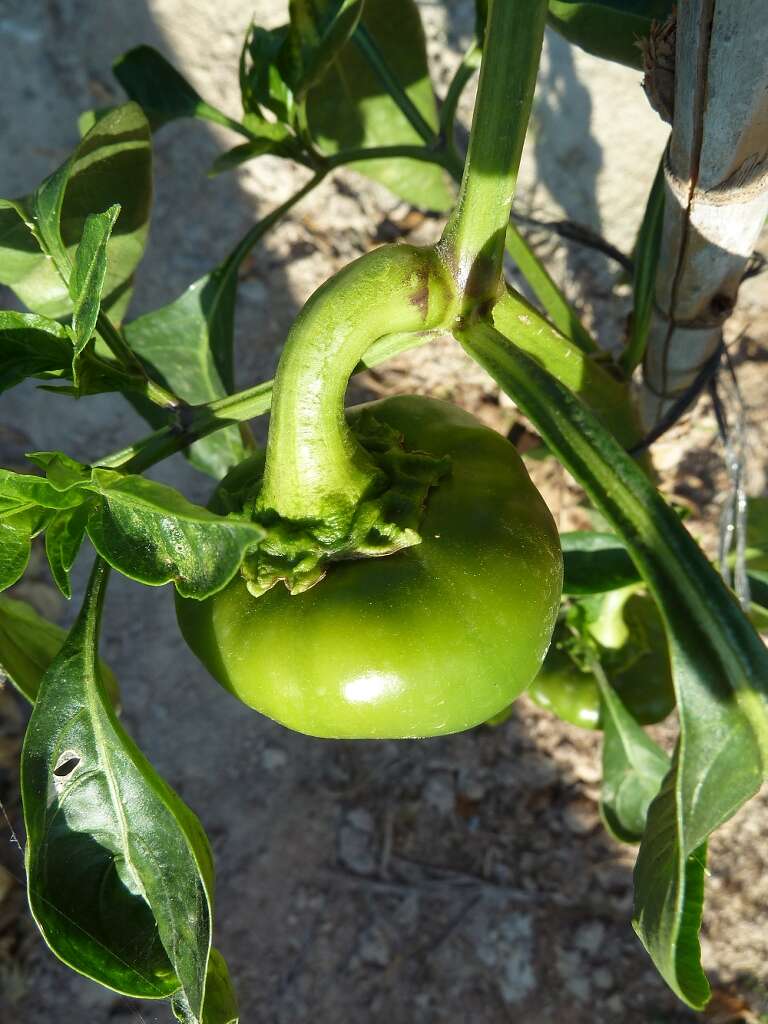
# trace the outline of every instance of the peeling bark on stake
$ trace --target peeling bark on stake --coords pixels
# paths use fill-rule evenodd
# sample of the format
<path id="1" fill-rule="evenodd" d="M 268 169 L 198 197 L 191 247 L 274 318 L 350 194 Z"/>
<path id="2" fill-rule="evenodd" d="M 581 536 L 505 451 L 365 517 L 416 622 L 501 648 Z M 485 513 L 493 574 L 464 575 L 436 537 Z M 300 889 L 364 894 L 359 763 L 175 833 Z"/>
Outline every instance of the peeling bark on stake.
<path id="1" fill-rule="evenodd" d="M 768 212 L 768 13 L 765 0 L 682 0 L 678 8 L 673 132 L 665 159 L 665 208 L 662 246 L 656 281 L 656 304 L 643 366 L 644 386 L 641 402 L 643 422 L 650 429 L 693 380 L 721 343 L 722 327 L 736 301 L 739 284 Z"/>

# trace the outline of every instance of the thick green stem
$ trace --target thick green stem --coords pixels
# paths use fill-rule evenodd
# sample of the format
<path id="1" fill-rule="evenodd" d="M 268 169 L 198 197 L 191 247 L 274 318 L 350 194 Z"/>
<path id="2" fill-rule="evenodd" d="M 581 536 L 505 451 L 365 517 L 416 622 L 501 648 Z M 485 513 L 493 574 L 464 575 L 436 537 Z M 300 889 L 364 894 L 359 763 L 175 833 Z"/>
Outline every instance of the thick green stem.
<path id="1" fill-rule="evenodd" d="M 642 431 L 634 407 L 629 397 L 628 383 L 613 376 L 575 343 L 564 336 L 545 320 L 522 296 L 508 288 L 506 294 L 493 308 L 491 316 L 495 328 L 585 402 L 625 448 L 631 448 L 641 439 Z"/>
<path id="2" fill-rule="evenodd" d="M 506 229 L 509 221 L 520 159 L 529 119 L 541 49 L 547 9 L 546 0 L 491 0 L 469 147 L 458 202 L 444 234 L 443 243 L 454 264 L 457 282 L 472 306 L 495 298 L 501 281 Z"/>
<path id="3" fill-rule="evenodd" d="M 135 473 L 140 473 L 166 458 L 183 450 L 198 440 L 227 426 L 249 420 L 267 413 L 272 403 L 274 380 L 269 380 L 253 387 L 210 403 L 196 407 L 183 427 L 177 425 L 164 427 L 148 435 L 129 446 L 98 459 L 93 465 Z M 353 372 L 360 373 L 390 359 L 401 352 L 425 344 L 440 334 L 440 330 L 387 335 L 375 341 Z"/>
<path id="4" fill-rule="evenodd" d="M 546 311 L 556 328 L 583 351 L 589 353 L 598 353 L 600 349 L 579 319 L 576 313 L 521 233 L 513 224 L 508 224 L 505 242 L 507 251 L 536 297 Z"/>
<path id="5" fill-rule="evenodd" d="M 464 161 L 456 146 L 455 135 L 455 116 L 461 94 L 481 63 L 481 52 L 475 42 L 467 52 L 450 85 L 440 113 L 440 146 L 435 147 L 435 136 L 393 74 L 381 52 L 363 45 L 361 51 L 403 113 L 425 142 L 424 148 L 413 153 L 386 153 L 387 147 L 364 154 L 364 150 L 338 154 L 339 163 L 350 163 L 358 159 L 368 159 L 380 156 L 408 156 L 442 165 L 458 184 L 462 180 Z M 580 322 L 577 315 L 544 266 L 514 225 L 508 224 L 505 241 L 507 251 L 514 260 L 556 327 L 585 351 L 598 351 L 597 345 Z"/>
<path id="6" fill-rule="evenodd" d="M 265 474 L 259 506 L 291 521 L 320 521 L 330 526 L 347 523 L 376 476 L 375 468 L 347 426 L 344 411 L 344 397 L 350 375 L 372 343 L 386 334 L 426 330 L 449 325 L 456 309 L 449 275 L 434 250 L 401 245 L 381 247 L 355 261 L 319 289 L 305 305 L 290 331 L 275 380 Z"/>

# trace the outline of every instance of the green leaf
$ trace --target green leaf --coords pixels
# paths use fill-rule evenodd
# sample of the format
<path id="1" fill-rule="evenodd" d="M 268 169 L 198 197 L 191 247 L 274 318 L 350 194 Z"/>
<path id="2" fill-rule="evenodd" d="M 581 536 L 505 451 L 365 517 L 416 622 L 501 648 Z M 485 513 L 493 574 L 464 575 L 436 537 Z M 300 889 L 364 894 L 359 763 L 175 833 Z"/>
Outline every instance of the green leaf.
<path id="1" fill-rule="evenodd" d="M 108 563 L 122 573 L 147 585 L 158 586 L 173 581 L 181 596 L 204 599 L 225 586 L 237 572 L 245 554 L 255 546 L 264 534 L 258 525 L 243 518 L 219 516 L 189 502 L 174 489 L 138 476 L 124 475 L 108 470 L 96 469 L 93 487 L 103 499 L 92 506 L 88 519 L 87 533 L 97 550 Z"/>
<path id="2" fill-rule="evenodd" d="M 279 64 L 279 57 L 288 33 L 288 25 L 272 30 L 266 30 L 252 22 L 246 35 L 240 57 L 239 76 L 242 101 L 245 114 L 262 116 L 262 108 L 271 111 L 283 125 L 290 125 L 294 122 L 296 110 L 295 98 Z"/>
<path id="3" fill-rule="evenodd" d="M 182 75 L 156 50 L 149 46 L 141 45 L 128 51 L 113 63 L 113 72 L 128 96 L 142 107 L 153 131 L 174 119 L 198 117 L 207 112 L 208 106 Z"/>
<path id="4" fill-rule="evenodd" d="M 563 592 L 567 594 L 596 594 L 618 589 L 639 580 L 640 576 L 623 543 L 613 534 L 588 531 L 574 531 L 561 534 L 560 538 L 564 562 L 564 577 Z"/>
<path id="5" fill-rule="evenodd" d="M 28 563 L 31 549 L 32 529 L 32 518 L 29 512 L 24 511 L 17 514 L 0 519 L 0 590 L 4 590 L 16 583 L 23 575 Z"/>
<path id="6" fill-rule="evenodd" d="M 674 7 L 674 0 L 590 0 L 548 0 L 549 24 L 566 39 L 596 56 L 621 63 L 642 70 L 641 52 L 637 45 L 637 39 L 648 38 L 653 20 L 664 21 L 671 13 Z"/>
<path id="7" fill-rule="evenodd" d="M 92 475 L 90 468 L 60 451 L 41 451 L 28 453 L 26 457 L 45 472 L 47 481 L 58 491 L 64 491 L 90 482 Z"/>
<path id="8" fill-rule="evenodd" d="M 67 635 L 65 630 L 43 618 L 26 601 L 0 596 L 0 671 L 29 702 L 34 704 L 43 675 L 62 647 Z M 109 667 L 100 661 L 100 670 L 111 701 L 116 706 L 119 702 L 119 692 L 117 682 Z"/>
<path id="9" fill-rule="evenodd" d="M 598 664 L 594 671 L 601 693 L 601 717 L 603 732 L 601 814 L 608 831 L 621 842 L 630 843 L 639 842 L 644 832 L 649 805 L 658 793 L 669 768 L 669 758 L 647 735 L 623 704 L 615 690 L 608 682 Z"/>
<path id="10" fill-rule="evenodd" d="M 214 161 L 208 173 L 210 177 L 229 170 L 267 153 L 306 163 L 304 151 L 298 140 L 284 124 L 265 120 L 260 114 L 248 113 L 243 117 L 243 125 L 252 137 L 251 141 L 239 145 L 217 157 Z"/>
<path id="11" fill-rule="evenodd" d="M 660 972 L 675 993 L 688 1004 L 697 1008 L 703 1007 L 710 999 L 710 987 L 700 965 L 700 945 L 698 935 L 702 920 L 707 847 L 705 842 L 688 852 L 679 842 L 680 826 L 678 787 L 681 773 L 678 751 L 660 792 L 650 807 L 646 828 L 634 873 L 634 882 L 636 894 L 634 928 Z"/>
<path id="12" fill-rule="evenodd" d="M 154 376 L 173 392 L 192 404 L 202 404 L 222 397 L 233 388 L 232 354 L 235 298 L 237 284 L 236 263 L 228 260 L 220 267 L 191 285 L 180 297 L 167 305 L 125 325 L 125 336 L 130 346 L 148 367 Z M 246 455 L 239 428 L 236 424 L 216 432 L 192 445 L 186 452 L 195 466 L 219 479 Z M 145 401 L 129 396 L 134 405 L 155 428 L 164 427 L 166 419 L 158 409 Z"/>
<path id="13" fill-rule="evenodd" d="M 27 314 L 11 311 L 0 311 L 0 393 L 16 385 L 28 377 L 49 377 L 70 369 L 73 356 L 73 345 L 65 328 L 56 321 L 34 314 Z"/>
<path id="14" fill-rule="evenodd" d="M 40 506 L 51 509 L 73 508 L 85 500 L 88 496 L 79 489 L 79 483 L 72 482 L 65 488 L 58 487 L 42 476 L 15 472 L 0 468 L 0 516 L 13 515 L 29 506 Z"/>
<path id="15" fill-rule="evenodd" d="M 266 154 L 284 155 L 279 152 L 279 144 L 264 139 L 259 141 L 243 143 L 221 154 L 215 158 L 208 172 L 210 178 L 234 169 L 242 164 Z"/>
<path id="16" fill-rule="evenodd" d="M 151 159 L 149 125 L 139 105 L 130 102 L 109 112 L 92 127 L 69 159 L 26 200 L 0 203 L 0 283 L 10 286 L 25 305 L 33 311 L 54 318 L 68 317 L 73 311 L 68 285 L 72 262 L 89 215 L 117 204 L 121 209 L 107 246 L 107 268 L 104 280 L 104 307 L 115 320 L 122 316 L 129 300 L 133 273 L 142 256 L 148 232 L 151 197 Z"/>
<path id="17" fill-rule="evenodd" d="M 76 971 L 116 991 L 137 998 L 165 998 L 181 986 L 195 1015 L 201 1015 L 211 937 L 213 871 L 209 846 L 199 821 L 157 774 L 118 722 L 98 667 L 97 644 L 106 573 L 103 563 L 97 561 L 79 618 L 41 682 L 25 738 L 21 762 L 21 788 L 27 840 L 26 859 L 30 908 L 44 938 L 54 953 Z"/>
<path id="18" fill-rule="evenodd" d="M 107 244 L 120 211 L 119 205 L 114 205 L 102 213 L 90 214 L 86 219 L 81 240 L 76 250 L 69 285 L 70 297 L 73 305 L 72 324 L 76 357 L 81 353 L 94 333 L 101 305 L 102 291 L 107 271 Z"/>
<path id="19" fill-rule="evenodd" d="M 325 154 L 356 148 L 401 144 L 420 144 L 422 140 L 387 92 L 357 47 L 353 38 L 342 49 L 322 80 L 307 96 L 307 115 L 311 134 Z M 361 22 L 373 37 L 391 70 L 426 121 L 436 130 L 438 123 L 435 99 L 428 73 L 423 27 L 415 0 L 366 0 Z M 442 212 L 451 208 L 453 196 L 440 167 L 398 157 L 394 160 L 355 162 L 354 169 L 387 186 L 393 192 L 415 205 Z"/>
<path id="20" fill-rule="evenodd" d="M 280 64 L 297 98 L 302 98 L 309 88 L 320 82 L 355 29 L 363 10 L 363 0 L 289 0 L 290 27 L 280 54 Z"/>
<path id="21" fill-rule="evenodd" d="M 225 960 L 218 950 L 212 947 L 209 960 L 203 1012 L 200 1024 L 238 1024 L 240 1020 L 236 997 Z M 184 1024 L 197 1024 L 197 1023 L 182 992 L 172 998 L 172 1009 L 177 1019 Z"/>
<path id="22" fill-rule="evenodd" d="M 655 297 L 656 275 L 662 237 L 665 187 L 664 176 L 664 159 L 662 156 L 647 202 L 634 250 L 633 307 L 627 346 L 620 358 L 620 363 L 628 377 L 643 358 L 652 318 Z"/>
<path id="23" fill-rule="evenodd" d="M 86 502 L 76 508 L 57 513 L 47 528 L 45 536 L 46 554 L 54 581 L 65 598 L 71 598 L 70 571 L 81 547 L 90 510 L 90 504 Z"/>
<path id="24" fill-rule="evenodd" d="M 496 379 L 534 423 L 550 448 L 582 485 L 590 498 L 625 544 L 656 601 L 667 630 L 680 722 L 678 755 L 661 795 L 651 806 L 637 864 L 635 927 L 663 977 L 677 995 L 696 1009 L 706 1004 L 709 988 L 698 961 L 696 932 L 701 910 L 700 849 L 710 834 L 758 791 L 768 762 L 768 651 L 723 582 L 671 508 L 631 458 L 578 399 L 493 328 L 481 323 L 456 333 L 469 352 Z"/>

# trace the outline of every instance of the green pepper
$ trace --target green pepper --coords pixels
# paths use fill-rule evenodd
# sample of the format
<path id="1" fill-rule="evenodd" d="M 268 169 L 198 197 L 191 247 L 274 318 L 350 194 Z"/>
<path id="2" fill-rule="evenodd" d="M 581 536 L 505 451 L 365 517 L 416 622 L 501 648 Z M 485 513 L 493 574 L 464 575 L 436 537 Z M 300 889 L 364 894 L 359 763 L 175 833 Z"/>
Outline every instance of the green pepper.
<path id="1" fill-rule="evenodd" d="M 353 427 L 370 417 L 396 431 L 406 449 L 450 460 L 447 472 L 429 491 L 419 530 L 422 542 L 384 557 L 329 562 L 325 577 L 304 592 L 292 594 L 280 583 L 257 598 L 250 594 L 243 575 L 205 602 L 177 598 L 178 621 L 189 645 L 221 684 L 250 706 L 293 729 L 316 736 L 357 738 L 420 737 L 455 732 L 479 724 L 506 706 L 525 689 L 540 667 L 555 623 L 562 580 L 562 561 L 555 524 L 511 443 L 450 403 L 405 395 L 384 400 L 350 411 Z M 225 511 L 262 471 L 262 460 L 256 457 L 235 470 L 220 485 Z"/>
<path id="2" fill-rule="evenodd" d="M 587 610 L 586 632 L 592 655 L 598 658 L 607 678 L 626 707 L 639 723 L 644 725 L 659 722 L 669 714 L 676 703 L 663 625 L 652 598 L 631 588 L 609 593 L 600 599 L 582 603 L 580 607 Z M 601 703 L 598 682 L 589 667 L 589 660 L 582 657 L 580 638 L 575 638 L 567 616 L 558 622 L 551 647 L 540 672 L 529 689 L 529 695 L 535 703 L 570 723 L 588 729 L 601 728 Z"/>

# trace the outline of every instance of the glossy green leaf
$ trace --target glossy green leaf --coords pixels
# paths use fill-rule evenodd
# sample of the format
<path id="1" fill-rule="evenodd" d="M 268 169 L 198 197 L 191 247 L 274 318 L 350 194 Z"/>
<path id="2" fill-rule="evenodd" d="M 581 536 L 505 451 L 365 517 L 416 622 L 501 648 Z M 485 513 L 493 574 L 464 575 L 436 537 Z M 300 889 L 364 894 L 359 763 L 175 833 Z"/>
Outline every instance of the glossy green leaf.
<path id="1" fill-rule="evenodd" d="M 642 56 L 636 41 L 642 38 L 648 38 L 653 20 L 664 21 L 671 13 L 674 7 L 674 0 L 559 0 L 548 0 L 549 24 L 572 43 L 597 56 L 624 64 L 642 70 Z"/>
<path id="2" fill-rule="evenodd" d="M 662 156 L 647 202 L 634 250 L 633 307 L 626 350 L 621 354 L 620 363 L 626 374 L 630 375 L 643 358 L 650 328 L 655 298 L 656 276 L 662 237 L 665 187 L 664 178 L 664 159 Z"/>
<path id="3" fill-rule="evenodd" d="M 70 572 L 81 547 L 91 506 L 87 502 L 77 508 L 64 510 L 56 514 L 46 529 L 45 538 L 46 553 L 52 577 L 62 594 L 67 598 L 71 598 Z"/>
<path id="4" fill-rule="evenodd" d="M 71 265 L 88 216 L 117 204 L 121 208 L 108 244 L 103 306 L 115 320 L 121 318 L 129 299 L 133 272 L 142 256 L 147 236 L 151 201 L 151 159 L 149 125 L 140 107 L 134 102 L 115 108 L 98 121 L 82 140 L 68 161 L 40 186 L 33 195 L 14 204 L 0 203 L 0 282 L 9 286 L 32 311 L 57 319 L 73 313 L 68 284 Z"/>
<path id="5" fill-rule="evenodd" d="M 210 849 L 199 821 L 151 767 L 117 720 L 98 667 L 97 644 L 106 573 L 103 563 L 97 562 L 80 616 L 42 680 L 26 734 L 21 761 L 21 788 L 27 840 L 26 859 L 30 908 L 44 938 L 55 954 L 73 969 L 114 990 L 138 998 L 165 998 L 182 987 L 196 1017 L 201 1014 L 211 937 L 213 872 Z"/>
<path id="6" fill-rule="evenodd" d="M 601 815 L 609 832 L 620 841 L 627 843 L 639 842 L 644 832 L 649 805 L 658 793 L 669 768 L 669 758 L 647 735 L 623 704 L 615 690 L 607 681 L 602 671 L 594 671 L 601 693 L 601 717 L 603 732 L 602 770 L 603 776 L 600 805 Z"/>
<path id="7" fill-rule="evenodd" d="M 16 200 L 0 199 L 0 283 L 13 287 L 18 282 L 22 281 L 40 268 L 42 255 L 40 243 L 34 233 L 34 218 L 24 199 Z"/>
<path id="8" fill-rule="evenodd" d="M 181 118 L 193 118 L 205 113 L 208 107 L 193 87 L 158 51 L 148 45 L 141 45 L 128 51 L 113 63 L 113 72 L 128 96 L 143 108 L 153 131 L 170 121 Z"/>
<path id="9" fill-rule="evenodd" d="M 659 794 L 651 805 L 634 875 L 636 897 L 634 927 L 664 978 L 679 997 L 694 1007 L 703 1007 L 710 998 L 710 988 L 701 968 L 699 934 L 703 911 L 707 847 L 705 842 L 688 852 L 679 840 L 681 830 L 679 789 L 681 777 L 679 749 Z M 734 745 L 738 744 L 739 736 L 732 736 Z"/>
<path id="10" fill-rule="evenodd" d="M 564 578 L 563 591 L 567 594 L 597 594 L 620 588 L 639 580 L 640 576 L 623 543 L 613 534 L 585 531 L 574 531 L 560 534 L 564 563 Z"/>
<path id="11" fill-rule="evenodd" d="M 701 906 L 700 849 L 709 835 L 759 789 L 768 759 L 768 651 L 721 579 L 673 511 L 636 464 L 581 402 L 496 330 L 481 323 L 456 334 L 473 357 L 494 377 L 533 421 L 549 446 L 574 476 L 624 543 L 655 599 L 667 628 L 681 728 L 677 760 L 660 796 L 651 805 L 636 868 L 635 927 L 670 988 L 693 1007 L 702 1007 L 708 998 L 709 988 L 699 962 L 697 932 Z"/>
<path id="12" fill-rule="evenodd" d="M 307 95 L 307 112 L 311 134 L 326 154 L 348 149 L 398 144 L 418 144 L 422 141 L 362 55 L 353 38 L 344 47 L 321 82 Z M 436 129 L 438 124 L 435 100 L 428 72 L 423 29 L 415 0 L 366 0 L 361 22 L 375 40 L 389 67 L 427 123 Z M 439 211 L 450 209 L 453 199 L 443 171 L 437 166 L 400 158 L 395 160 L 355 162 L 354 169 L 387 186 L 393 192 L 415 205 Z"/>
<path id="13" fill-rule="evenodd" d="M 0 311 L 0 392 L 7 390 L 29 377 L 47 377 L 67 370 L 71 367 L 73 355 L 73 344 L 65 328 L 56 321 L 34 314 L 26 314 L 13 311 Z"/>
<path id="14" fill-rule="evenodd" d="M 180 297 L 169 304 L 125 325 L 125 335 L 129 344 L 158 380 L 191 404 L 201 404 L 223 397 L 233 386 L 232 352 L 234 324 L 234 306 L 237 283 L 236 265 L 227 260 L 221 267 L 192 284 Z M 239 428 L 234 424 L 198 441 L 188 449 L 188 456 L 197 467 L 219 479 L 246 455 Z M 155 407 L 143 400 L 131 397 L 131 401 L 152 425 L 158 428 L 166 424 L 165 416 Z"/>
<path id="15" fill-rule="evenodd" d="M 26 570 L 31 550 L 32 528 L 32 518 L 29 512 L 23 511 L 13 515 L 7 515 L 0 519 L 0 590 L 5 590 L 19 580 Z"/>
<path id="16" fill-rule="evenodd" d="M 27 453 L 26 458 L 45 472 L 47 481 L 58 491 L 64 491 L 90 482 L 92 475 L 90 468 L 60 451 L 40 451 Z"/>
<path id="17" fill-rule="evenodd" d="M 212 947 L 209 960 L 203 1012 L 200 1024 L 239 1024 L 240 1019 L 236 997 L 225 960 L 218 950 Z M 178 993 L 172 1000 L 172 1009 L 177 1019 L 184 1024 L 197 1024 L 183 993 Z"/>
<path id="18" fill-rule="evenodd" d="M 75 507 L 87 498 L 87 494 L 79 489 L 79 481 L 62 488 L 56 486 L 49 480 L 42 476 L 15 472 L 0 468 L 0 517 L 16 514 L 31 506 L 39 506 L 50 509 L 62 509 Z"/>
<path id="19" fill-rule="evenodd" d="M 0 674 L 8 679 L 23 697 L 34 705 L 43 675 L 62 647 L 67 635 L 65 630 L 43 618 L 27 602 L 0 595 Z M 111 701 L 116 705 L 119 701 L 119 692 L 116 679 L 109 668 L 101 661 L 100 670 Z"/>
<path id="20" fill-rule="evenodd" d="M 279 57 L 288 34 L 288 25 L 269 30 L 252 23 L 246 34 L 240 58 L 239 73 L 241 96 L 245 115 L 263 117 L 262 108 L 271 111 L 283 125 L 290 125 L 294 122 L 296 110 L 295 97 L 280 66 Z"/>
<path id="21" fill-rule="evenodd" d="M 360 18 L 363 8 L 363 0 L 289 0 L 290 27 L 280 55 L 280 63 L 297 98 L 302 98 L 309 88 L 320 82 L 354 31 Z"/>
<path id="22" fill-rule="evenodd" d="M 75 252 L 69 283 L 69 290 L 73 308 L 72 325 L 76 357 L 81 353 L 94 333 L 101 305 L 102 292 L 107 272 L 107 244 L 120 211 L 119 205 L 114 205 L 102 213 L 90 214 L 86 219 L 81 240 Z"/>
<path id="23" fill-rule="evenodd" d="M 189 502 L 174 489 L 139 476 L 123 475 L 112 471 L 96 469 L 93 487 L 102 498 L 91 507 L 86 532 L 97 550 L 108 563 L 122 573 L 147 585 L 158 586 L 172 581 L 182 596 L 204 599 L 225 586 L 236 575 L 245 554 L 263 537 L 263 529 L 244 518 L 219 516 Z"/>

